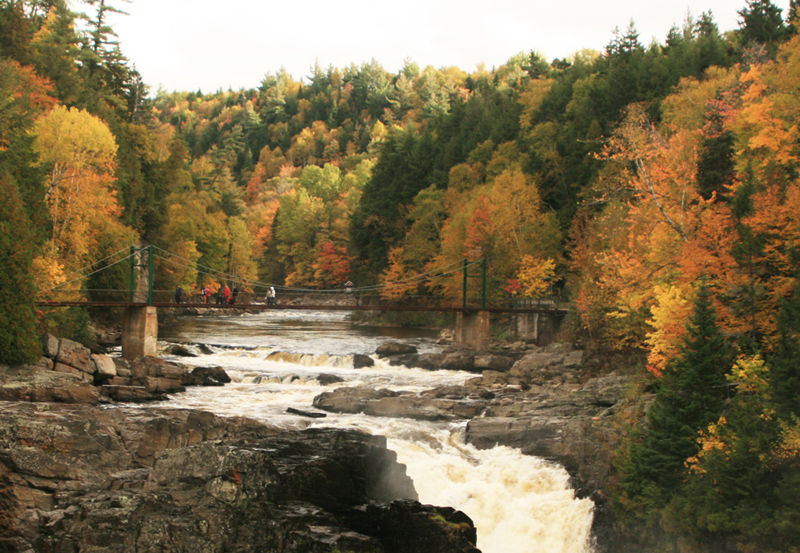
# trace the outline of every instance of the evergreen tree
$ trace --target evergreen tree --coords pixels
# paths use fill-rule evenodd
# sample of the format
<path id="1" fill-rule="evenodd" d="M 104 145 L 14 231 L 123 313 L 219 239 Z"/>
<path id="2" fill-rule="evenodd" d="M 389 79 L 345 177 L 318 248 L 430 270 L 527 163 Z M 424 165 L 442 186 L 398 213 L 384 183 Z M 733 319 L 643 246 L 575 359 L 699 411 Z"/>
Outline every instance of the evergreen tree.
<path id="1" fill-rule="evenodd" d="M 782 419 L 789 421 L 794 417 L 800 417 L 800 288 L 796 287 L 789 299 L 783 302 L 778 317 L 778 339 L 771 355 L 768 359 L 772 373 L 771 381 L 773 402 L 778 416 Z"/>
<path id="2" fill-rule="evenodd" d="M 632 449 L 631 456 L 621 468 L 622 474 L 620 484 L 624 496 L 635 505 L 642 505 L 655 519 L 681 485 L 685 472 L 685 461 L 698 452 L 696 439 L 700 430 L 719 417 L 728 393 L 726 375 L 733 363 L 733 351 L 716 325 L 716 317 L 708 287 L 704 281 L 697 293 L 693 314 L 688 325 L 680 356 L 667 364 L 654 401 L 647 414 L 646 430 L 643 441 Z"/>
<path id="3" fill-rule="evenodd" d="M 742 43 L 745 47 L 753 45 L 765 45 L 772 57 L 777 50 L 777 45 L 789 36 L 789 31 L 781 16 L 781 9 L 773 4 L 770 0 L 749 0 L 746 7 L 737 12 L 741 16 L 740 27 L 740 34 Z"/>
<path id="4" fill-rule="evenodd" d="M 37 323 L 33 301 L 35 297 L 35 291 L 30 277 L 33 254 L 33 247 L 30 241 L 29 222 L 22 207 L 22 200 L 15 182 L 8 174 L 0 175 L 0 187 L 4 192 L 4 198 L 0 205 L 0 287 L 0 364 L 18 365 L 35 361 L 40 353 L 40 346 L 37 336 Z"/>

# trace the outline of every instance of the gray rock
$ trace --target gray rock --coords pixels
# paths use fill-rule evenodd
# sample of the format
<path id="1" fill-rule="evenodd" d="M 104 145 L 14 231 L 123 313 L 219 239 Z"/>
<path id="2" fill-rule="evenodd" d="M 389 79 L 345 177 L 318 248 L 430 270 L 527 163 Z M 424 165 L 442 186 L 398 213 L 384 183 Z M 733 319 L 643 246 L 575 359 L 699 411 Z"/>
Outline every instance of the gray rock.
<path id="1" fill-rule="evenodd" d="M 45 333 L 42 337 L 43 355 L 52 359 L 55 359 L 58 355 L 60 343 L 60 340 L 56 337 L 49 333 Z"/>
<path id="2" fill-rule="evenodd" d="M 378 347 L 375 353 L 380 357 L 387 357 L 396 355 L 411 354 L 417 353 L 417 349 L 415 346 L 398 342 L 386 342 Z"/>
<path id="3" fill-rule="evenodd" d="M 95 386 L 83 381 L 84 373 L 73 369 L 77 374 L 70 374 L 26 366 L 13 369 L 5 368 L 0 371 L 0 401 L 53 402 L 94 404 L 100 402 L 100 394 Z"/>
<path id="4" fill-rule="evenodd" d="M 513 357 L 504 355 L 486 354 L 476 355 L 474 359 L 474 369 L 482 371 L 487 369 L 495 371 L 506 372 L 510 370 L 516 360 Z"/>
<path id="5" fill-rule="evenodd" d="M 184 373 L 181 377 L 180 381 L 185 386 L 221 386 L 231 381 L 229 376 L 222 367 L 198 367 L 193 369 L 190 373 Z"/>
<path id="6" fill-rule="evenodd" d="M 197 357 L 198 355 L 189 350 L 186 346 L 178 344 L 173 344 L 165 348 L 164 353 L 181 357 Z"/>
<path id="7" fill-rule="evenodd" d="M 117 374 L 116 366 L 112 358 L 104 354 L 91 354 L 91 363 L 93 363 L 95 380 L 99 382 L 104 382 L 116 376 Z"/>
<path id="8" fill-rule="evenodd" d="M 59 347 L 58 354 L 55 358 L 56 361 L 70 366 L 83 372 L 91 374 L 93 372 L 90 366 L 90 350 L 77 342 L 62 338 Z"/>
<path id="9" fill-rule="evenodd" d="M 366 355 L 360 354 L 353 354 L 353 365 L 356 369 L 360 368 L 371 367 L 375 365 L 374 360 L 370 357 Z"/>
<path id="10" fill-rule="evenodd" d="M 86 406 L 51 405 L 46 411 L 26 403 L 0 403 L 0 439 L 3 444 L 3 514 L 0 530 L 5 551 L 56 551 L 101 551 L 111 553 L 134 551 L 215 551 L 303 553 L 424 551 L 428 553 L 475 553 L 475 529 L 468 517 L 454 509 L 419 505 L 411 481 L 383 438 L 345 430 L 280 431 L 245 419 L 226 419 L 193 410 L 99 409 Z"/>
<path id="11" fill-rule="evenodd" d="M 324 373 L 317 376 L 317 381 L 323 386 L 327 386 L 333 384 L 344 382 L 344 379 L 338 376 L 330 374 Z"/>

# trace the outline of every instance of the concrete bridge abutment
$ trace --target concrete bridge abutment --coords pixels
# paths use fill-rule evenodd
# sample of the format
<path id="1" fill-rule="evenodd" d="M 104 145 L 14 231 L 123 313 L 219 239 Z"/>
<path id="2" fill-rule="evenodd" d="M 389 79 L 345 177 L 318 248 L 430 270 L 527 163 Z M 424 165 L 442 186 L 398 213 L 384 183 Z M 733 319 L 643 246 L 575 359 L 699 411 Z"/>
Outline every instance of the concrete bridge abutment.
<path id="1" fill-rule="evenodd" d="M 126 359 L 133 359 L 144 356 L 157 356 L 158 323 L 156 307 L 149 306 L 143 307 L 127 307 L 124 317 L 122 339 L 122 356 Z"/>
<path id="2" fill-rule="evenodd" d="M 490 313 L 487 311 L 460 311 L 457 313 L 456 324 L 455 340 L 457 344 L 469 347 L 479 351 L 488 349 L 489 342 L 490 320 Z"/>

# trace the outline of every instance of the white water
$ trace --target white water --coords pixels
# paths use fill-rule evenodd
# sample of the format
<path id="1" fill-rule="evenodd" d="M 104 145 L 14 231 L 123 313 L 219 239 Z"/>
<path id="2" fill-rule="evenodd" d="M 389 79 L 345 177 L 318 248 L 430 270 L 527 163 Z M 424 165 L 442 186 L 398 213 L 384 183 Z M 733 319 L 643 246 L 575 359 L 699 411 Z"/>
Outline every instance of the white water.
<path id="1" fill-rule="evenodd" d="M 397 390 L 419 391 L 441 385 L 460 384 L 476 375 L 464 372 L 436 371 L 390 366 L 377 358 L 374 368 L 353 369 L 353 353 L 372 354 L 377 346 L 391 338 L 415 344 L 421 352 L 438 349 L 432 339 L 420 335 L 386 336 L 387 331 L 350 326 L 345 313 L 271 312 L 252 315 L 187 319 L 175 326 L 161 331 L 164 340 L 210 344 L 213 353 L 179 361 L 199 366 L 223 366 L 234 381 L 224 387 L 194 388 L 173 396 L 166 406 L 204 409 L 225 416 L 245 416 L 287 428 L 334 426 L 360 429 L 371 434 L 384 435 L 413 480 L 421 503 L 458 508 L 472 518 L 478 533 L 478 548 L 484 553 L 589 553 L 593 503 L 588 499 L 576 499 L 564 469 L 505 446 L 481 451 L 462 441 L 465 423 L 436 423 L 355 415 L 329 415 L 323 419 L 311 419 L 288 414 L 287 407 L 313 411 L 312 399 L 324 391 L 343 386 L 367 386 Z M 337 375 L 345 381 L 322 387 L 316 378 L 321 374 Z"/>

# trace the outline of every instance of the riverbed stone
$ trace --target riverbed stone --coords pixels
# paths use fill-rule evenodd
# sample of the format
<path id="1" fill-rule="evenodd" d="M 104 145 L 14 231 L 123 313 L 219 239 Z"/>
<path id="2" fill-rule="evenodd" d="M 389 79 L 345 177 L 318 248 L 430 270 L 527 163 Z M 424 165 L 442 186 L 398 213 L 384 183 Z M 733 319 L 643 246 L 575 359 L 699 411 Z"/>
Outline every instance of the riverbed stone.
<path id="1" fill-rule="evenodd" d="M 388 357 L 396 355 L 411 354 L 417 353 L 417 349 L 414 345 L 394 341 L 390 341 L 382 344 L 376 349 L 375 353 L 380 357 Z"/>
<path id="2" fill-rule="evenodd" d="M 198 355 L 189 350 L 186 346 L 178 344 L 173 344 L 165 348 L 164 353 L 169 355 L 173 355 L 181 357 L 197 357 Z"/>
<path id="3" fill-rule="evenodd" d="M 184 373 L 181 377 L 180 382 L 185 386 L 192 386 L 196 385 L 203 386 L 222 386 L 227 383 L 231 382 L 230 377 L 222 367 L 216 366 L 211 367 L 196 367 L 189 373 Z"/>
<path id="4" fill-rule="evenodd" d="M 356 369 L 369 367 L 373 367 L 375 365 L 375 361 L 370 357 L 366 355 L 362 354 L 353 354 L 353 367 Z"/>

